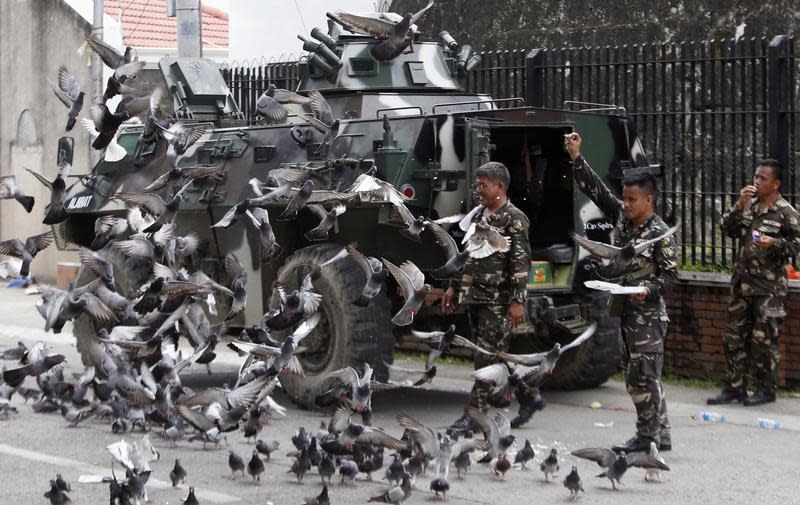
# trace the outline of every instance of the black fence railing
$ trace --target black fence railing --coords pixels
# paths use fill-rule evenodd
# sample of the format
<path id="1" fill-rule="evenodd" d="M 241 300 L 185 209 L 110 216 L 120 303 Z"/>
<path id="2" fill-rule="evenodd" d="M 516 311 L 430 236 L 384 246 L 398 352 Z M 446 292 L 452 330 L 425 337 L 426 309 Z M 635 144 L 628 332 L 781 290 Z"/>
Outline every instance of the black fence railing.
<path id="1" fill-rule="evenodd" d="M 558 107 L 566 100 L 612 103 L 625 107 L 636 123 L 639 136 L 650 159 L 662 164 L 666 172 L 661 189 L 661 211 L 666 214 L 673 212 L 681 219 L 678 237 L 683 265 L 729 267 L 735 254 L 735 243 L 721 234 L 720 219 L 737 198 L 740 188 L 751 179 L 755 163 L 759 158 L 772 157 L 780 160 L 786 168 L 782 193 L 794 205 L 800 195 L 795 148 L 798 109 L 795 79 L 797 63 L 794 38 L 777 37 L 771 41 L 760 39 L 709 41 L 673 44 L 655 44 L 555 50 L 538 49 L 531 52 L 528 64 L 527 100 L 530 105 Z"/>
<path id="2" fill-rule="evenodd" d="M 660 189 L 660 212 L 680 218 L 679 240 L 682 262 L 686 268 L 729 268 L 735 255 L 735 243 L 721 234 L 720 218 L 736 199 L 740 188 L 751 179 L 755 162 L 762 157 L 777 157 L 786 168 L 781 191 L 793 205 L 800 199 L 800 157 L 795 140 L 800 132 L 800 109 L 797 76 L 798 59 L 795 37 L 780 36 L 773 39 L 752 39 L 633 45 L 610 47 L 516 50 L 484 52 L 482 63 L 469 75 L 464 87 L 470 92 L 489 94 L 496 98 L 524 97 L 529 105 L 560 108 L 566 100 L 622 105 L 636 122 L 638 133 L 650 160 L 664 166 L 665 176 Z M 295 89 L 298 79 L 295 61 L 223 69 L 223 74 L 245 116 L 252 118 L 256 100 L 270 82 L 287 89 Z"/>

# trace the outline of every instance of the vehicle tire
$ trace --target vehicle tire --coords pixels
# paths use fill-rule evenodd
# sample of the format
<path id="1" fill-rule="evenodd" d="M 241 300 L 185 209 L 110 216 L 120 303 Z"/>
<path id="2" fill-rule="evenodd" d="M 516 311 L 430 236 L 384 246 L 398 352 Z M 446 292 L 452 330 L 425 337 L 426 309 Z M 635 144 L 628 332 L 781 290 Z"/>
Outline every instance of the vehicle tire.
<path id="1" fill-rule="evenodd" d="M 151 265 L 147 262 L 124 263 L 120 257 L 104 248 L 97 252 L 107 259 L 113 265 L 116 290 L 120 295 L 130 298 L 129 294 L 138 290 L 149 279 L 151 271 Z M 83 313 L 73 323 L 73 334 L 76 339 L 76 349 L 80 354 L 84 367 L 91 364 L 89 357 L 85 350 L 85 345 L 89 339 L 97 335 L 98 331 L 101 327 L 96 322 Z M 80 268 L 76 282 L 76 286 L 82 286 L 92 281 L 97 277 L 87 268 Z"/>
<path id="2" fill-rule="evenodd" d="M 567 390 L 586 389 L 596 387 L 607 381 L 610 376 L 617 372 L 620 359 L 620 327 L 618 317 L 608 317 L 606 307 L 606 296 L 594 297 L 592 305 L 594 320 L 598 322 L 598 327 L 594 335 L 578 348 L 568 351 L 561 356 L 552 374 L 545 382 L 544 387 L 551 390 Z"/>
<path id="3" fill-rule="evenodd" d="M 305 408 L 313 408 L 315 397 L 322 392 L 326 384 L 326 375 L 347 366 L 359 367 L 366 362 L 374 369 L 373 378 L 384 382 L 389 376 L 385 363 L 392 363 L 392 356 L 395 340 L 392 333 L 390 302 L 384 289 L 364 308 L 351 304 L 360 294 L 366 279 L 356 263 L 349 256 L 339 260 L 329 268 L 323 269 L 321 277 L 314 283 L 315 290 L 322 295 L 320 323 L 314 331 L 302 341 L 301 345 L 309 347 L 309 351 L 298 356 L 304 370 L 304 375 L 280 374 L 281 385 L 289 397 L 298 405 Z M 300 249 L 290 256 L 278 271 L 277 278 L 289 292 L 297 288 L 307 273 L 314 267 L 323 263 L 341 251 L 342 247 L 336 244 L 318 244 Z M 278 303 L 274 293 L 269 306 L 274 307 Z"/>

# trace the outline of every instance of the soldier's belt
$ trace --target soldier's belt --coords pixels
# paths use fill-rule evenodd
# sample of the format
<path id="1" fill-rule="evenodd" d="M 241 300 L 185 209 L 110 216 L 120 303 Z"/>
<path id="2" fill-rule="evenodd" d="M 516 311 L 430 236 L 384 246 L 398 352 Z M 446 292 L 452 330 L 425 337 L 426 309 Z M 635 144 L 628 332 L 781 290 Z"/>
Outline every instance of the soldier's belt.
<path id="1" fill-rule="evenodd" d="M 637 280 L 655 273 L 655 265 L 651 263 L 644 267 L 638 270 L 629 273 L 624 276 L 626 283 L 632 281 Z"/>

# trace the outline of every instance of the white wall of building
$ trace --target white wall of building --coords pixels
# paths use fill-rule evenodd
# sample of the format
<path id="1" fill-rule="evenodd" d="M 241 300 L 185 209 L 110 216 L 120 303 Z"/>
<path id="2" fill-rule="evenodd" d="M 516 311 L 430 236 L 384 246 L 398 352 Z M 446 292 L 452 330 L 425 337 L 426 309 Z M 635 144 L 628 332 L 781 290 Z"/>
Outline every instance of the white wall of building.
<path id="1" fill-rule="evenodd" d="M 375 12 L 377 0 L 235 0 L 229 3 L 229 23 L 230 62 L 242 62 L 246 60 L 289 58 L 293 53 L 295 59 L 303 53 L 301 41 L 296 38 L 299 33 L 308 36 L 311 29 L 317 26 L 327 31 L 327 19 L 325 15 L 327 11 L 364 12 Z"/>

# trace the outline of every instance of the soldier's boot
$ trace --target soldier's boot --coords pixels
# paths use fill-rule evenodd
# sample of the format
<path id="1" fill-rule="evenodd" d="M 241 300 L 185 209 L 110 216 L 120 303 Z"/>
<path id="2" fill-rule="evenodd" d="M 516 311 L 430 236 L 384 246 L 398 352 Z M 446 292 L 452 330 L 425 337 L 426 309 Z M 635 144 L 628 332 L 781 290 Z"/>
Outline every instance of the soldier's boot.
<path id="1" fill-rule="evenodd" d="M 532 398 L 531 396 L 517 393 L 517 397 L 520 403 L 518 415 L 512 419 L 510 423 L 512 428 L 519 428 L 528 422 L 536 411 L 543 410 L 547 404 L 545 400 L 541 394 L 537 393 Z"/>
<path id="2" fill-rule="evenodd" d="M 747 401 L 747 391 L 743 388 L 730 388 L 726 387 L 717 396 L 707 399 L 707 405 L 716 405 L 727 404 L 736 401 L 741 403 Z"/>
<path id="3" fill-rule="evenodd" d="M 762 390 L 757 390 L 754 394 L 746 398 L 743 402 L 743 406 L 755 406 L 773 402 L 777 401 L 774 393 L 770 393 L 766 391 Z"/>
<path id="4" fill-rule="evenodd" d="M 464 415 L 456 420 L 446 431 L 449 436 L 454 437 L 466 436 L 471 434 L 478 429 L 474 422 L 468 416 Z"/>
<path id="5" fill-rule="evenodd" d="M 639 436 L 635 436 L 625 442 L 612 446 L 612 450 L 617 453 L 622 452 L 628 453 L 639 452 L 649 452 L 650 448 L 650 443 L 654 441 L 652 438 Z M 656 444 L 660 446 L 660 442 L 656 440 Z"/>

